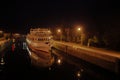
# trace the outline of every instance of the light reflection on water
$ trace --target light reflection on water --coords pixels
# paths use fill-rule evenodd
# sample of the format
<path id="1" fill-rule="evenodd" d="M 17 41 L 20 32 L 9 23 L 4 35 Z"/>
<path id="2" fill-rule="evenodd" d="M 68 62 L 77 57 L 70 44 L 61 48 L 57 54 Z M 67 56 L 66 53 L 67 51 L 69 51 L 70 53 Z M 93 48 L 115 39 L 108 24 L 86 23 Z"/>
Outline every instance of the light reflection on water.
<path id="1" fill-rule="evenodd" d="M 111 72 L 101 68 L 92 64 L 92 65 L 79 59 L 77 59 L 71 56 L 69 56 L 64 53 L 57 50 L 53 49 L 52 54 L 53 55 L 55 60 L 54 61 L 53 66 L 52 64 L 49 68 L 48 66 L 48 72 L 46 72 L 49 77 L 47 77 L 51 80 L 51 79 L 56 80 L 56 79 L 59 80 L 118 80 L 117 78 L 119 77 L 115 75 L 117 74 L 115 74 Z"/>
<path id="2" fill-rule="evenodd" d="M 118 79 L 119 77 L 120 76 L 110 71 L 104 69 L 95 65 L 89 63 L 81 60 L 79 59 L 77 59 L 69 55 L 59 51 L 55 49 L 54 50 L 54 51 L 57 56 L 56 56 L 58 59 L 62 57 L 62 63 L 61 67 L 64 66 L 63 69 L 65 69 L 63 70 L 68 69 L 68 72 L 71 73 L 73 73 L 71 74 L 75 76 L 73 77 L 77 77 L 74 79 L 78 79 L 81 80 L 79 79 L 86 80 L 94 80 L 92 79 L 97 80 L 120 80 Z M 67 70 L 66 71 L 67 73 Z"/>

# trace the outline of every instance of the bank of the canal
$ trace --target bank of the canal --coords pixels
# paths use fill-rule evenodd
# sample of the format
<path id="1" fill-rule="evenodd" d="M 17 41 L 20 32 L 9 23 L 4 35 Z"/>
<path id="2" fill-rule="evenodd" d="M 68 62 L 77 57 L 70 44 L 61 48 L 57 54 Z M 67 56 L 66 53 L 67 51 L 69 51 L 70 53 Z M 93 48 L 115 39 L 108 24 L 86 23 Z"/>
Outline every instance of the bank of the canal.
<path id="1" fill-rule="evenodd" d="M 105 69 L 109 70 L 118 74 L 120 74 L 120 52 L 117 52 L 109 51 L 101 49 L 88 47 L 84 46 L 79 46 L 81 45 L 67 42 L 62 42 L 54 41 L 53 44 L 52 48 L 53 47 L 59 50 L 65 52 L 63 53 L 68 54 L 77 58 L 79 58 L 86 61 L 101 67 Z"/>

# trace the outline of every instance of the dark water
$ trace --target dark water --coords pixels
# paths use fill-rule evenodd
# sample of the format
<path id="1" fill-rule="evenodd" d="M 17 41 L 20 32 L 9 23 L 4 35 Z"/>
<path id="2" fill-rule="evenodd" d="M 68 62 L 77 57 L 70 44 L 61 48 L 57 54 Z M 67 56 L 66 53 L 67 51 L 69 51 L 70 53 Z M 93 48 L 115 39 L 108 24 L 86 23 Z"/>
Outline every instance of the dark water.
<path id="1" fill-rule="evenodd" d="M 61 70 L 65 70 L 65 72 L 67 72 L 72 75 L 70 79 L 71 80 L 77 80 L 75 79 L 84 80 L 119 80 L 119 76 L 113 72 L 107 70 L 95 65 L 82 60 L 75 57 L 74 57 L 62 52 L 55 49 L 54 48 L 53 53 L 58 56 L 56 56 L 56 61 L 59 59 L 61 59 L 61 63 L 62 62 L 60 66 L 61 66 L 60 68 Z"/>
<path id="2" fill-rule="evenodd" d="M 84 61 L 80 59 L 78 59 L 74 57 L 57 50 L 53 48 L 52 51 L 52 56 L 54 56 L 54 60 L 55 58 L 53 65 L 49 66 L 51 67 L 42 68 L 35 66 L 32 63 L 31 65 L 31 60 L 29 55 L 28 54 L 27 50 L 23 50 L 23 49 L 19 47 L 21 47 L 20 42 L 19 44 L 15 50 L 15 51 L 8 50 L 5 54 L 4 57 L 5 65 L 0 65 L 0 80 L 118 80 L 119 76 L 113 72 L 111 72 L 105 69 L 101 68 L 97 66 Z"/>

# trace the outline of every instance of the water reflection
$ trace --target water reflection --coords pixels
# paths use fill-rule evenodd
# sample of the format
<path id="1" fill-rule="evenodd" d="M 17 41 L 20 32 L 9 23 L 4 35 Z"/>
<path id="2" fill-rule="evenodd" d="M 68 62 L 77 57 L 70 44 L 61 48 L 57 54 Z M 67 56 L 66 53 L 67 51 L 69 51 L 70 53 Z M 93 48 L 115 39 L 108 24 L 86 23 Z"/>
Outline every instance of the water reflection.
<path id="1" fill-rule="evenodd" d="M 69 69 L 65 71 L 69 71 L 68 72 L 70 71 L 72 74 L 75 73 L 75 75 L 78 74 L 76 75 L 80 77 L 77 77 L 78 79 L 87 80 L 119 80 L 120 78 L 118 75 L 120 74 L 114 74 L 116 73 L 107 70 L 95 65 L 82 60 L 75 57 L 74 57 L 62 52 L 55 49 L 54 49 L 56 56 L 58 54 L 59 57 L 62 57 L 62 63 L 64 62 L 64 64 L 62 64 L 64 66 L 64 69 Z"/>
<path id="2" fill-rule="evenodd" d="M 49 71 L 46 72 L 49 76 L 47 80 L 52 80 L 50 79 L 55 80 L 119 80 L 114 73 L 108 71 L 98 67 L 98 66 L 91 65 L 88 63 L 70 56 L 69 55 L 59 51 L 55 50 L 54 50 L 52 54 L 54 57 L 54 61 L 53 65 L 52 65 L 46 69 Z"/>
<path id="3" fill-rule="evenodd" d="M 79 70 L 76 75 L 78 78 L 81 77 L 81 72 Z"/>
<path id="4" fill-rule="evenodd" d="M 60 65 L 62 65 L 62 59 L 58 58 L 57 60 L 57 64 Z"/>
<path id="5" fill-rule="evenodd" d="M 4 65 L 5 64 L 4 59 L 5 58 L 1 58 L 0 63 L 0 65 Z"/>
<path id="6" fill-rule="evenodd" d="M 51 67 L 49 67 L 49 70 L 51 70 Z"/>
<path id="7" fill-rule="evenodd" d="M 58 59 L 57 62 L 59 64 L 61 64 L 61 59 Z"/>

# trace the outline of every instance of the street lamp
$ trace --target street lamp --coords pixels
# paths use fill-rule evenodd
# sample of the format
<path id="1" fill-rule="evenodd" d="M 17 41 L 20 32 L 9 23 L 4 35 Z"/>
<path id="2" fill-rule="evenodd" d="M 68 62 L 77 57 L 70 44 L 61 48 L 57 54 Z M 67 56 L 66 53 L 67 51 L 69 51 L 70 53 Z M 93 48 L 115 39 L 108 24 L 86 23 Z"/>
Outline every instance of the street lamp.
<path id="1" fill-rule="evenodd" d="M 60 29 L 57 30 L 59 34 L 61 31 Z"/>
<path id="2" fill-rule="evenodd" d="M 50 29 L 48 32 L 49 33 L 51 33 Z"/>
<path id="3" fill-rule="evenodd" d="M 80 28 L 76 29 L 79 31 L 82 29 Z"/>
<path id="4" fill-rule="evenodd" d="M 57 31 L 60 35 L 60 41 L 62 41 L 62 34 L 61 29 L 58 29 Z"/>
<path id="5" fill-rule="evenodd" d="M 83 42 L 83 38 L 82 31 L 80 27 L 78 27 L 77 30 L 82 32 L 81 33 L 80 35 L 81 35 L 80 39 L 82 40 L 80 41 L 82 46 Z"/>

